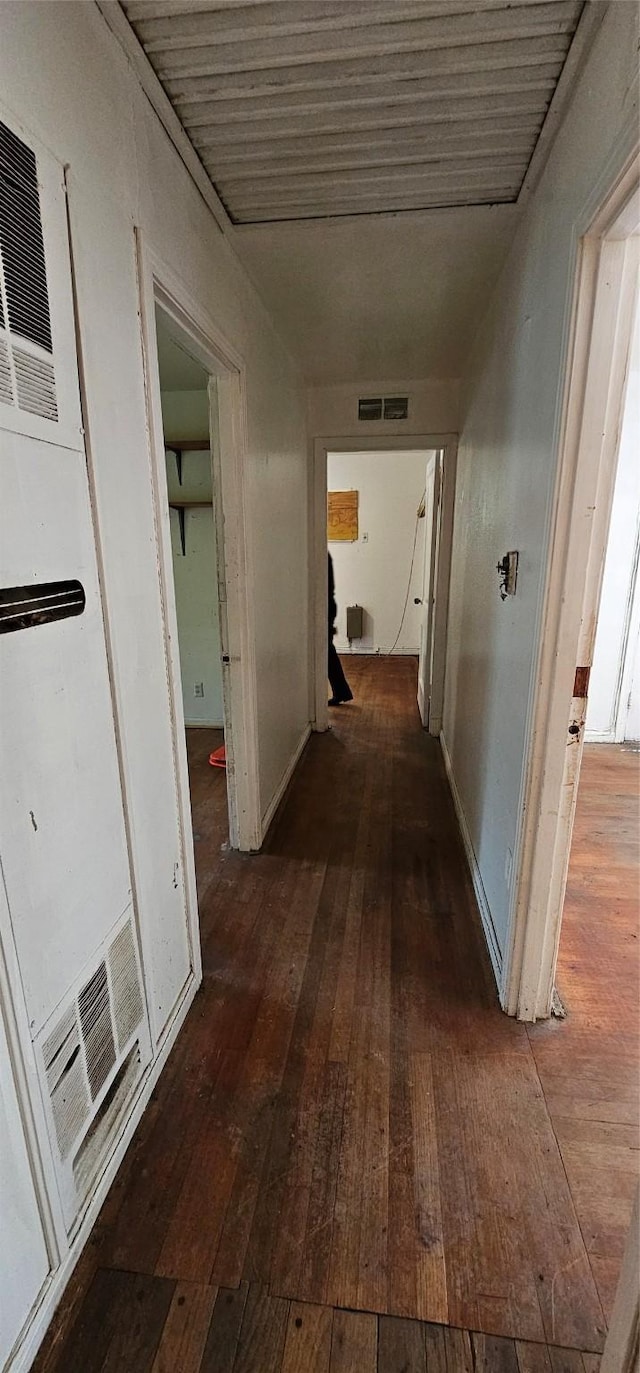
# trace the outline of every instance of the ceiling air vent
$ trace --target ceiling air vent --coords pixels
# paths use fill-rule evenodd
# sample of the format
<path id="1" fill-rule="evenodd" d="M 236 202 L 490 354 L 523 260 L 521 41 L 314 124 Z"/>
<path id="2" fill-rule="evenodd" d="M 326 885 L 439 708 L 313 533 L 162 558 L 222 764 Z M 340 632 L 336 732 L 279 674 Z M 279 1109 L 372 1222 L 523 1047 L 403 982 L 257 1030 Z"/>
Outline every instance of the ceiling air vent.
<path id="1" fill-rule="evenodd" d="M 358 419 L 361 421 L 373 421 L 382 419 L 382 397 L 376 398 L 360 398 L 358 404 Z"/>
<path id="2" fill-rule="evenodd" d="M 386 397 L 384 400 L 384 420 L 404 420 L 408 418 L 408 397 Z"/>
<path id="3" fill-rule="evenodd" d="M 0 120 L 0 402 L 54 422 L 58 421 L 49 302 L 36 159 L 32 150 Z"/>
<path id="4" fill-rule="evenodd" d="M 408 416 L 408 396 L 390 396 L 388 397 L 360 398 L 358 404 L 358 421 L 393 421 L 406 420 Z"/>

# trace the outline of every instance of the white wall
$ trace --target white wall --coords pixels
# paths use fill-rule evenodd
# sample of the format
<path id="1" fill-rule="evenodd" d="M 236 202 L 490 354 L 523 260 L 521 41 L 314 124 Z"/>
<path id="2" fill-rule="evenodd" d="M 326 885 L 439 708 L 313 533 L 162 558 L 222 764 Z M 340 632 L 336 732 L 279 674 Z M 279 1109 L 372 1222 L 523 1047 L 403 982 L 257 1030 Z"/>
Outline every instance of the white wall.
<path id="1" fill-rule="evenodd" d="M 304 400 L 297 373 L 251 283 L 192 182 L 141 89 L 120 46 L 93 4 L 42 5 L 10 3 L 3 5 L 0 86 L 6 106 L 69 167 L 69 196 L 87 396 L 87 423 L 96 483 L 96 499 L 135 875 L 151 998 L 155 976 L 164 977 L 168 990 L 156 1014 L 159 1024 L 168 1016 L 185 974 L 178 965 L 168 978 L 162 931 L 184 919 L 182 889 L 173 881 L 180 854 L 149 461 L 134 235 L 135 225 L 243 357 L 247 368 L 246 512 L 254 578 L 250 591 L 255 608 L 260 794 L 264 814 L 308 721 L 307 596 L 307 469 Z"/>
<path id="2" fill-rule="evenodd" d="M 459 417 L 459 383 L 455 380 L 379 380 L 310 387 L 307 393 L 308 426 L 311 437 L 351 437 L 366 440 L 372 436 L 457 433 Z M 407 421 L 358 421 L 358 401 L 359 397 L 394 396 L 407 395 L 410 401 Z"/>
<path id="3" fill-rule="evenodd" d="M 635 564 L 640 517 L 640 312 L 636 311 L 634 335 L 621 432 L 615 487 L 604 572 L 594 656 L 590 680 L 586 730 L 586 739 L 606 741 L 625 739 L 630 672 L 624 673 L 627 652 L 632 663 L 637 637 L 637 626 L 629 624 L 633 601 Z"/>
<path id="4" fill-rule="evenodd" d="M 544 174 L 521 225 L 475 342 L 464 386 L 455 521 L 444 734 L 476 864 L 476 883 L 482 887 L 500 951 L 506 947 L 511 905 L 509 870 L 520 826 L 530 696 L 536 651 L 553 484 L 555 475 L 568 320 L 576 260 L 573 227 L 602 176 L 608 185 L 615 169 L 609 163 L 614 141 L 624 127 L 630 141 L 637 124 L 636 6 L 614 3 L 607 11 Z M 520 550 L 517 596 L 500 601 L 496 562 L 509 549 Z"/>
<path id="5" fill-rule="evenodd" d="M 329 549 L 333 558 L 338 608 L 336 646 L 341 653 L 350 649 L 346 634 L 346 606 L 359 603 L 365 610 L 364 638 L 353 643 L 353 652 L 388 652 L 394 644 L 400 626 L 411 565 L 417 510 L 425 490 L 429 453 L 397 451 L 360 453 L 328 453 L 328 491 L 356 489 L 359 493 L 359 540 L 353 543 L 330 542 Z M 420 607 L 414 605 L 414 597 L 421 597 L 423 588 L 425 519 L 418 521 L 413 575 L 406 614 L 395 652 L 417 654 L 420 646 Z"/>

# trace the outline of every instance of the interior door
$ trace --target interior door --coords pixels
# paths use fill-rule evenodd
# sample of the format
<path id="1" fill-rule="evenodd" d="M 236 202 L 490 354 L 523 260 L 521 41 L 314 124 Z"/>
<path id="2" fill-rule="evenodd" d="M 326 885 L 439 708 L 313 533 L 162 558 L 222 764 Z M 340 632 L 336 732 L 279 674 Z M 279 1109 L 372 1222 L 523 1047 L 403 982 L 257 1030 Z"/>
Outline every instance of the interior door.
<path id="1" fill-rule="evenodd" d="M 436 573 L 438 552 L 439 530 L 438 516 L 441 490 L 441 453 L 430 453 L 427 458 L 424 512 L 425 526 L 423 582 L 420 610 L 420 647 L 418 673 L 418 707 L 423 727 L 428 729 L 432 676 Z"/>

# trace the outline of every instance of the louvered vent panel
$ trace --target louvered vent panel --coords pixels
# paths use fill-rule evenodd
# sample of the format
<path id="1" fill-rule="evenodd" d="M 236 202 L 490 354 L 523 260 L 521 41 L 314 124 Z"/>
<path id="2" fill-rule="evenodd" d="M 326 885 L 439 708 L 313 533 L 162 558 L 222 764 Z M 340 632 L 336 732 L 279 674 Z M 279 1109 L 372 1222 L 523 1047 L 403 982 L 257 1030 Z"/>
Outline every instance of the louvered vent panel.
<path id="1" fill-rule="evenodd" d="M 115 1062 L 115 1049 L 112 1029 L 106 965 L 102 962 L 92 977 L 79 994 L 78 1003 L 87 1070 L 92 1096 L 95 1101 Z"/>
<path id="2" fill-rule="evenodd" d="M 9 358 L 9 351 L 6 343 L 4 339 L 0 336 L 0 401 L 4 403 L 12 405 L 14 402 L 11 369 Z"/>
<path id="3" fill-rule="evenodd" d="M 0 356 L 0 401 L 54 422 L 58 420 L 54 369 L 52 359 L 52 337 L 36 159 L 32 150 L 0 120 L 0 321 L 2 352 Z M 17 390 L 15 395 L 11 381 L 11 353 L 15 371 Z"/>
<path id="4" fill-rule="evenodd" d="M 61 1158 L 65 1159 L 89 1114 L 90 1103 L 83 1066 L 79 1030 L 75 1006 L 71 1006 L 62 1017 L 43 1046 L 43 1056 L 52 1111 Z"/>
<path id="5" fill-rule="evenodd" d="M 133 934 L 130 921 L 122 929 L 111 945 L 109 952 L 109 965 L 116 1032 L 118 1041 L 118 1051 L 122 1052 L 127 1042 L 142 1019 L 143 1008 Z"/>
<path id="6" fill-rule="evenodd" d="M 50 363 L 14 346 L 13 353 L 18 395 L 18 407 L 25 411 L 42 416 L 55 422 L 58 416 L 54 372 Z"/>

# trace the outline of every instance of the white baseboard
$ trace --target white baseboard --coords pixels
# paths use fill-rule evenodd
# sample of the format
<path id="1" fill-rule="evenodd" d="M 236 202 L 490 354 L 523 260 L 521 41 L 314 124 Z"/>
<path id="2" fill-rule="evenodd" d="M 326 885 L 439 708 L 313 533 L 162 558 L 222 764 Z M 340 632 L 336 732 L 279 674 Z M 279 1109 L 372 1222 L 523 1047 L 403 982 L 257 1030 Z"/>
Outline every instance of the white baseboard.
<path id="1" fill-rule="evenodd" d="M 308 722 L 303 731 L 301 737 L 289 763 L 262 819 L 262 830 L 261 843 L 265 839 L 270 825 L 285 793 L 312 731 L 312 726 Z"/>
<path id="2" fill-rule="evenodd" d="M 466 856 L 487 945 L 499 993 L 502 994 L 502 974 L 503 968 L 502 957 L 494 927 L 489 904 L 471 839 L 462 803 L 456 783 L 451 760 L 443 731 L 439 737 L 447 777 L 462 838 Z"/>
<path id="3" fill-rule="evenodd" d="M 616 742 L 615 731 L 611 729 L 605 731 L 601 731 L 585 729 L 584 738 L 584 743 L 609 743 L 611 744 Z"/>
<path id="4" fill-rule="evenodd" d="M 60 1264 L 48 1277 L 38 1300 L 5 1368 L 4 1373 L 28 1373 L 77 1263 L 88 1240 L 95 1222 L 133 1137 L 191 1005 L 199 985 L 193 974 L 186 985 L 175 1009 L 170 1025 L 166 1028 L 155 1057 L 138 1084 L 137 1093 L 112 1147 L 110 1154 L 95 1185 L 92 1198 L 84 1214 L 80 1227 Z"/>

